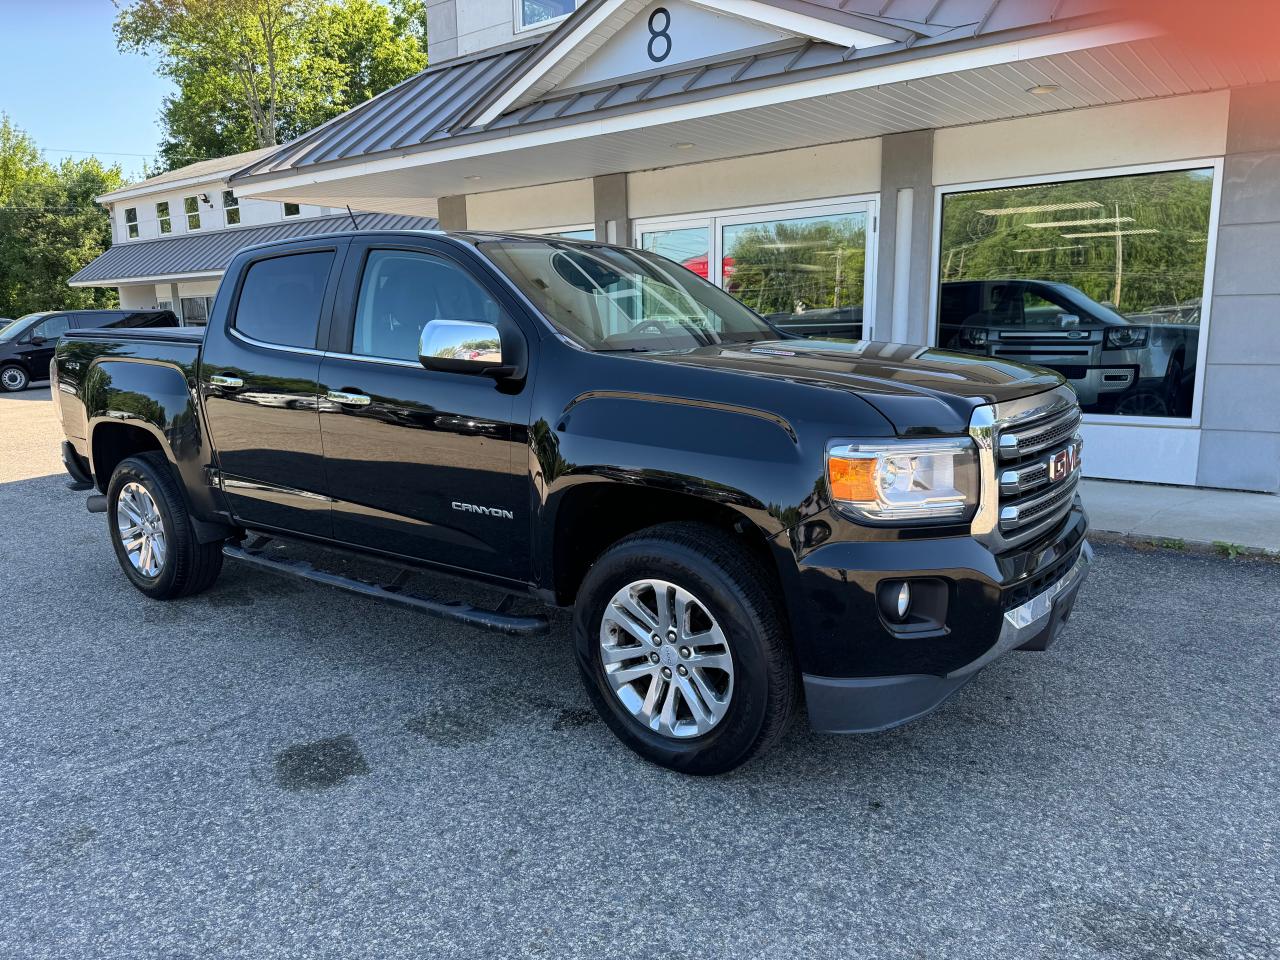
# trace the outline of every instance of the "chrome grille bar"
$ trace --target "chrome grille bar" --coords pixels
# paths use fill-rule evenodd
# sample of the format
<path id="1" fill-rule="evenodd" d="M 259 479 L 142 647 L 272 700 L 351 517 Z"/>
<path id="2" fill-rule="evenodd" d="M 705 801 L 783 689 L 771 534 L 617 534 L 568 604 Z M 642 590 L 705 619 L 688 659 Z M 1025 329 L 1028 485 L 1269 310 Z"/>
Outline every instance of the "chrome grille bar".
<path id="1" fill-rule="evenodd" d="M 975 409 L 969 431 L 978 448 L 982 487 L 980 503 L 971 526 L 973 535 L 998 551 L 1014 547 L 1050 529 L 1070 510 L 1081 474 L 1078 467 L 1080 411 L 1075 392 L 1066 384 L 1046 393 Z M 1073 467 L 1060 477 L 1064 460 Z"/>

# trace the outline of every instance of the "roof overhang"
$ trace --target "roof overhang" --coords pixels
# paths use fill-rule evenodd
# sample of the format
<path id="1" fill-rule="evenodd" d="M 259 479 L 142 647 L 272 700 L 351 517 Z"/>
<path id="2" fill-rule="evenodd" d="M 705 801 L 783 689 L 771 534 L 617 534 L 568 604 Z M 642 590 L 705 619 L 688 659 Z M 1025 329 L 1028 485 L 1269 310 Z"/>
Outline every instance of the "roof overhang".
<path id="1" fill-rule="evenodd" d="M 1152 41 L 1156 30 L 1141 23 L 1093 25 L 1015 38 L 1002 43 L 963 42 L 923 57 L 905 49 L 875 57 L 875 63 L 769 85 L 735 84 L 716 96 L 635 104 L 569 122 L 558 120 L 464 133 L 416 148 L 308 166 L 303 170 L 240 175 L 234 181 L 239 194 L 328 205 L 353 204 L 369 209 L 409 212 L 440 197 L 504 189 L 879 136 L 904 131 L 1016 117 L 1153 96 L 1149 81 L 1135 80 L 1133 90 L 1108 90 L 1096 83 L 1074 84 L 1082 51 L 1119 50 L 1132 62 L 1135 46 Z M 1063 93 L 1044 97 L 1028 91 L 1036 84 L 1061 78 Z M 1163 60 L 1178 56 L 1177 51 L 1163 51 Z M 1211 88 L 1187 86 L 1172 93 Z M 676 143 L 694 145 L 673 153 Z"/>
<path id="2" fill-rule="evenodd" d="M 219 279 L 224 275 L 224 270 L 188 273 L 166 274 L 151 276 L 125 276 L 81 281 L 73 280 L 67 282 L 70 287 L 112 287 L 138 285 L 150 285 L 164 283 L 189 282 L 215 280 Z"/>
<path id="3" fill-rule="evenodd" d="M 160 184 L 138 184 L 95 197 L 96 201 L 101 204 L 112 203 L 152 195 L 157 195 L 178 192 L 191 187 L 225 183 L 237 169 L 233 168 L 217 173 L 168 181 Z"/>

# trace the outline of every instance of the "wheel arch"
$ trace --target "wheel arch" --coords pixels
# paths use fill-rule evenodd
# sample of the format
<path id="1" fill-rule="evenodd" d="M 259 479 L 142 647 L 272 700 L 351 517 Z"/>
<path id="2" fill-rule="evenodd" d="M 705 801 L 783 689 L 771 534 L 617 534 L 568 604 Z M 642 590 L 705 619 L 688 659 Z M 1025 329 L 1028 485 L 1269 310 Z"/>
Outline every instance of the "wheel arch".
<path id="1" fill-rule="evenodd" d="M 680 521 L 702 523 L 732 535 L 742 547 L 761 559 L 769 573 L 776 575 L 777 567 L 771 535 L 746 509 L 691 492 L 673 490 L 650 485 L 624 484 L 599 479 L 572 485 L 558 495 L 547 528 L 550 541 L 542 552 L 549 569 L 548 585 L 556 603 L 571 605 L 588 570 L 608 548 L 630 535 L 661 524 Z"/>

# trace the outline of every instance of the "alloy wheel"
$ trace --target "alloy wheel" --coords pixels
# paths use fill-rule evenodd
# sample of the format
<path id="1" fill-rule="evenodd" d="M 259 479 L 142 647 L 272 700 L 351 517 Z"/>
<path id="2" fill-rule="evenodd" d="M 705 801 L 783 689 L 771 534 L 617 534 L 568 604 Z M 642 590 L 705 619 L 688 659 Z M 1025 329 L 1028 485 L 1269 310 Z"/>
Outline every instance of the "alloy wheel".
<path id="1" fill-rule="evenodd" d="M 614 694 L 635 720 L 655 733 L 675 740 L 701 736 L 714 728 L 726 715 L 733 697 L 734 663 L 724 632 L 705 604 L 686 589 L 664 580 L 644 579 L 630 583 L 616 592 L 606 607 L 600 626 L 599 649 L 604 674 Z"/>
<path id="2" fill-rule="evenodd" d="M 118 534 L 127 556 L 135 569 L 145 577 L 154 578 L 161 574 L 167 553 L 167 546 L 162 516 L 155 500 L 142 484 L 129 481 L 120 491 L 116 505 L 116 518 Z"/>

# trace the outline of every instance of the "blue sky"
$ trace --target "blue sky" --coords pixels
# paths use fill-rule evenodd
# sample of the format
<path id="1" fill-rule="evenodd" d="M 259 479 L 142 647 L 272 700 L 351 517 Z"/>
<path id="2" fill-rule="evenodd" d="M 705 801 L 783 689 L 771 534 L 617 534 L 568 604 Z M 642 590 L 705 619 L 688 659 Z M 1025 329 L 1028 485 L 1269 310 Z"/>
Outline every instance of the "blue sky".
<path id="1" fill-rule="evenodd" d="M 160 136 L 158 117 L 162 101 L 172 84 L 155 76 L 151 60 L 117 52 L 111 28 L 115 11 L 110 0 L 0 0 L 0 35 L 4 40 L 0 63 L 0 112 L 7 112 L 15 124 L 27 131 L 46 152 L 46 157 L 55 162 L 71 151 L 95 153 L 106 163 L 119 163 L 130 179 L 140 175 L 143 162 L 152 162 Z"/>

